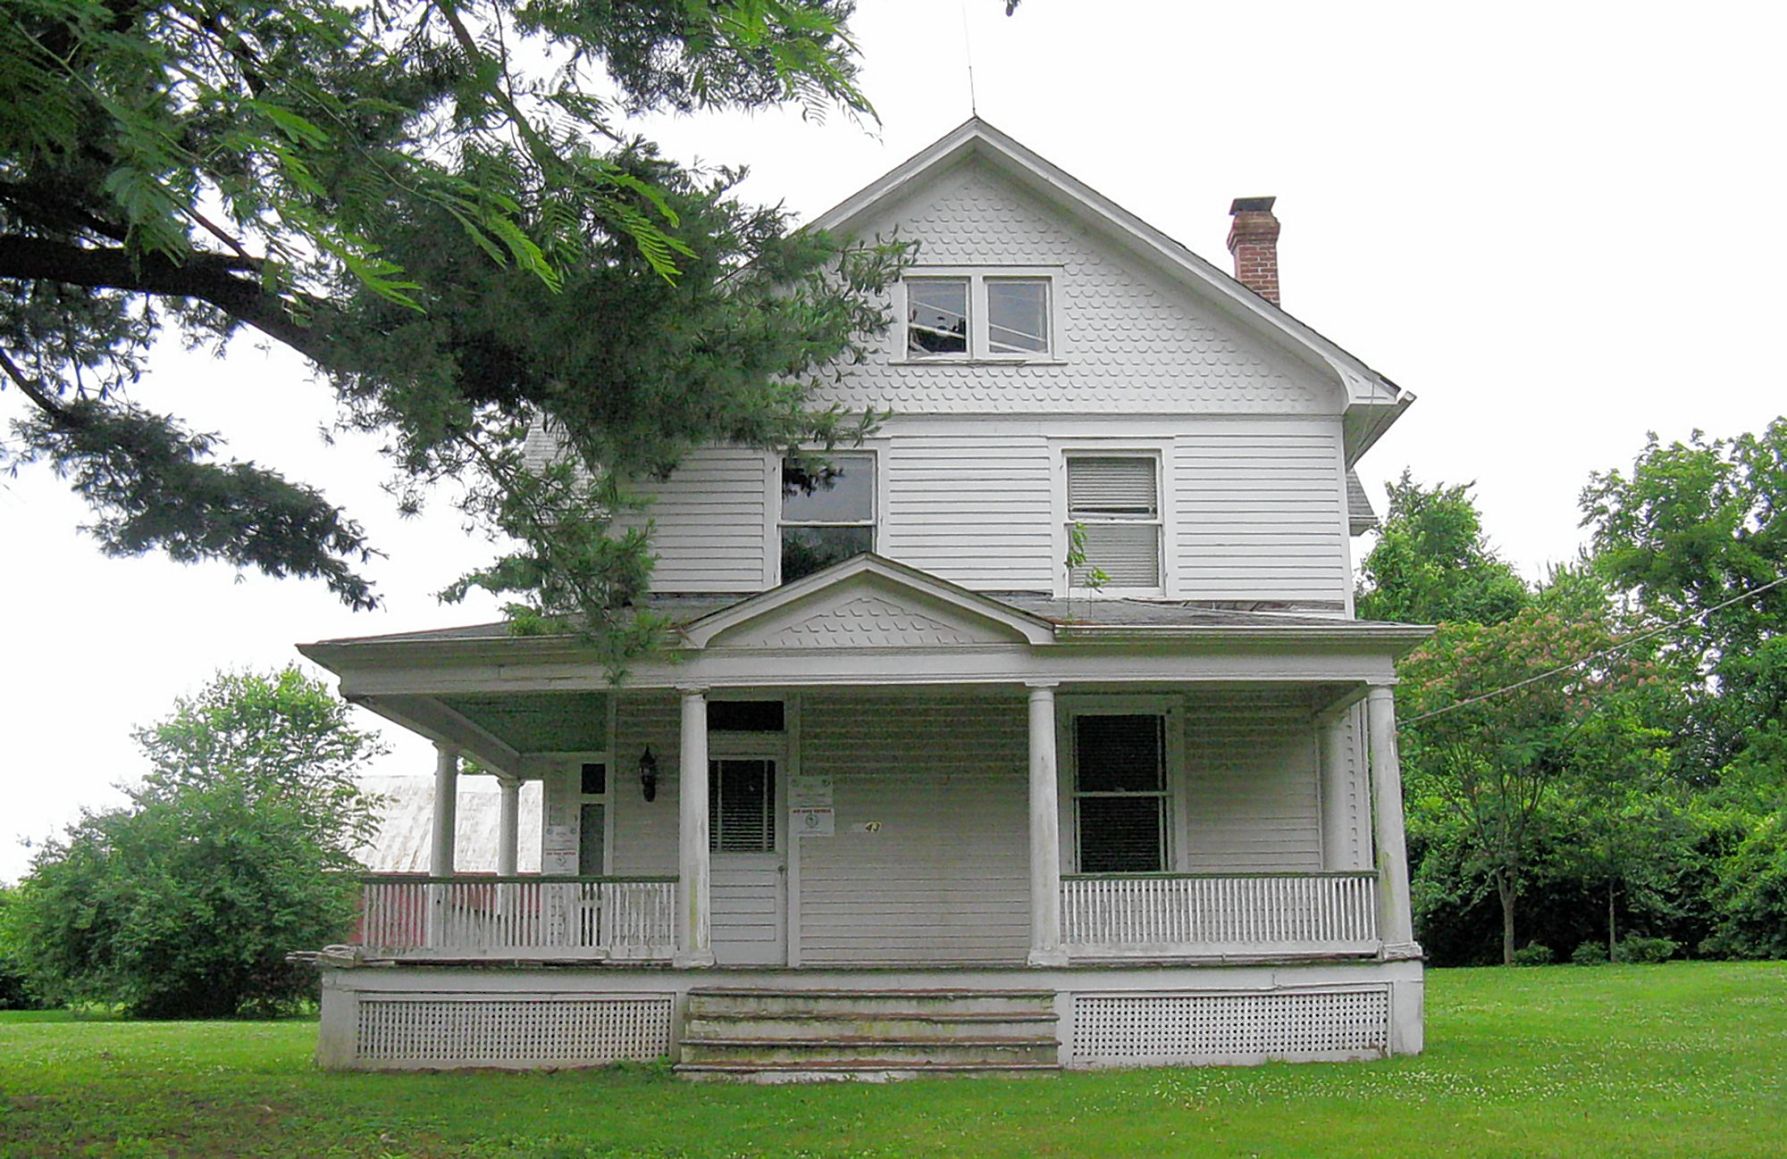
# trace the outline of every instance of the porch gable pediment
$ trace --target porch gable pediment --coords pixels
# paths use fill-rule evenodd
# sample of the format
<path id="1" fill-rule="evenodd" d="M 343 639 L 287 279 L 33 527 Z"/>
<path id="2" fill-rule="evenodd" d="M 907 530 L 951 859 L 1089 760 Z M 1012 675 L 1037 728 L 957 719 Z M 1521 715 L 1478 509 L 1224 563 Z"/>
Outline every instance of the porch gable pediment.
<path id="1" fill-rule="evenodd" d="M 695 648 L 790 649 L 924 648 L 1050 642 L 1053 628 L 1044 621 L 911 569 L 871 556 L 861 556 L 816 575 L 742 602 L 684 627 L 684 636 Z"/>

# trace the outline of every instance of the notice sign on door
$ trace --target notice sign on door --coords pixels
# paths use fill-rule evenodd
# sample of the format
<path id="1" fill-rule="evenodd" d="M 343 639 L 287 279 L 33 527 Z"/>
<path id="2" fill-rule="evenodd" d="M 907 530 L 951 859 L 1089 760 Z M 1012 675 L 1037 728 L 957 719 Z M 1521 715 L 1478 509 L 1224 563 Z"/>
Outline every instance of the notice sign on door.
<path id="1" fill-rule="evenodd" d="M 834 810 L 830 807 L 797 807 L 790 810 L 792 831 L 798 836 L 813 837 L 830 837 L 834 835 L 835 827 Z"/>

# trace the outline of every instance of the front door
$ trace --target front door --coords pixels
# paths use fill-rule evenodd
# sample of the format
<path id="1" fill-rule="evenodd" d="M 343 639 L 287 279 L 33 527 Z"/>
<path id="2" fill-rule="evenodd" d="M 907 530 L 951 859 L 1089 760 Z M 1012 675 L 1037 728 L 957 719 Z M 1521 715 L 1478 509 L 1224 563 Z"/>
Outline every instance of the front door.
<path id="1" fill-rule="evenodd" d="M 716 755 L 709 763 L 712 946 L 720 965 L 777 965 L 786 963 L 786 865 L 778 817 L 780 760 L 771 755 Z"/>

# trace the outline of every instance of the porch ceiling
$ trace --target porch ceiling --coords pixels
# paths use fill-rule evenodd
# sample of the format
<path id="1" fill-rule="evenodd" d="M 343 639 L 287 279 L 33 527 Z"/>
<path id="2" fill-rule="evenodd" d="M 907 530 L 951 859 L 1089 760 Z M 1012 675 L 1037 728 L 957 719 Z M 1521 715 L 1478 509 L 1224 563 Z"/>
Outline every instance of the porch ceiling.
<path id="1" fill-rule="evenodd" d="M 583 691 L 575 692 L 529 692 L 445 695 L 438 698 L 441 705 L 520 753 L 594 751 L 606 748 L 608 697 L 601 693 Z"/>

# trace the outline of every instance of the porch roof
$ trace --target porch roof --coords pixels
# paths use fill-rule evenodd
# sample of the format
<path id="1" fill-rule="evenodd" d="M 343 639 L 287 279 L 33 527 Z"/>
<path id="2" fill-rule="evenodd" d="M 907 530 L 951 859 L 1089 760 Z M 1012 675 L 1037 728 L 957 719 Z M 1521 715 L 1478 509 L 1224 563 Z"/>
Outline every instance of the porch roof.
<path id="1" fill-rule="evenodd" d="M 752 594 L 654 594 L 634 605 L 638 611 L 665 616 L 685 647 L 701 648 L 730 627 L 869 574 L 896 588 L 915 589 L 944 605 L 1016 625 L 1042 627 L 1043 633 L 1024 632 L 1032 644 L 1084 639 L 1140 639 L 1214 635 L 1248 639 L 1373 641 L 1401 656 L 1431 633 L 1432 627 L 1381 621 L 1356 620 L 1289 607 L 1234 607 L 1214 602 L 1147 600 L 1128 598 L 1060 598 L 1031 592 L 976 592 L 870 552 L 783 587 Z M 438 629 L 331 639 L 300 647 L 305 654 L 325 664 L 324 655 L 385 645 L 493 645 L 558 649 L 577 639 L 574 633 L 516 636 L 503 621 Z"/>

